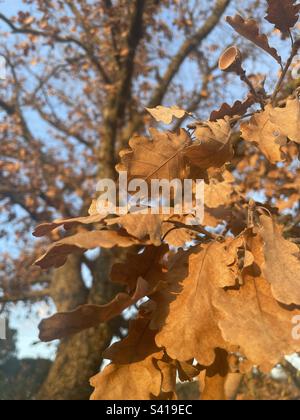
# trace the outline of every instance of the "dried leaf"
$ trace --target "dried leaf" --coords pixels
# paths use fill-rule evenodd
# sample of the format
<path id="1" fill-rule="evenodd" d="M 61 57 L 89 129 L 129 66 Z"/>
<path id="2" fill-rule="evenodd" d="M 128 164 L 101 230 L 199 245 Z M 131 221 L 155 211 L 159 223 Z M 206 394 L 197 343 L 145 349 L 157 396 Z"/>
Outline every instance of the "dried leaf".
<path id="1" fill-rule="evenodd" d="M 160 371 L 154 364 L 155 360 L 162 358 L 164 352 L 158 352 L 149 356 L 140 362 L 123 365 L 111 364 L 108 366 L 100 373 L 91 379 L 91 386 L 96 388 L 91 397 L 91 400 L 151 400 L 155 396 L 160 396 L 162 380 L 162 375 Z"/>
<path id="2" fill-rule="evenodd" d="M 223 180 L 221 181 L 217 179 L 212 178 L 209 183 L 210 184 L 205 184 L 204 188 L 205 198 L 205 203 L 206 207 L 211 208 L 217 208 L 221 206 L 228 206 L 232 201 L 231 195 L 232 196 L 236 190 L 234 186 L 234 178 L 230 172 L 226 171 L 223 175 Z"/>
<path id="3" fill-rule="evenodd" d="M 229 222 L 232 220 L 233 216 L 232 206 L 226 206 L 222 205 L 216 208 L 210 208 L 205 206 L 204 220 L 203 223 L 206 226 L 212 227 L 214 228 L 224 223 L 225 222 Z"/>
<path id="4" fill-rule="evenodd" d="M 177 215 L 179 216 L 173 216 L 163 223 L 162 228 L 162 234 L 165 239 L 164 240 L 170 247 L 181 248 L 185 248 L 186 244 L 196 238 L 196 233 L 188 229 L 182 228 L 174 229 L 174 225 L 171 221 L 183 223 L 188 225 L 189 219 L 193 219 L 187 216 L 183 216 Z"/>
<path id="5" fill-rule="evenodd" d="M 274 220 L 267 216 L 261 216 L 260 219 L 261 227 L 260 231 L 264 244 L 264 252 L 265 262 L 263 268 L 264 275 L 271 285 L 273 295 L 275 299 L 284 304 L 289 305 L 300 305 L 300 252 L 297 245 L 285 239 L 282 235 L 282 228 L 277 225 Z"/>
<path id="6" fill-rule="evenodd" d="M 219 285 L 225 288 L 238 285 L 239 284 L 243 284 L 242 277 L 243 271 L 254 263 L 254 256 L 250 251 L 246 249 L 246 243 L 244 237 L 247 231 L 238 237 L 234 239 L 227 239 L 225 244 L 226 246 L 227 255 L 224 260 L 226 264 L 232 273 L 233 277 L 236 281 L 236 283 L 232 282 L 231 284 L 229 283 L 220 281 Z"/>
<path id="7" fill-rule="evenodd" d="M 151 115 L 153 117 L 159 122 L 163 122 L 165 124 L 169 125 L 173 122 L 173 118 L 182 119 L 187 113 L 185 110 L 181 109 L 176 106 L 170 107 L 158 106 L 155 108 L 146 108 L 146 109 Z"/>
<path id="8" fill-rule="evenodd" d="M 162 278 L 162 274 L 165 269 L 163 259 L 169 250 L 168 245 L 163 245 L 160 247 L 148 246 L 143 253 L 135 253 L 128 254 L 125 263 L 118 263 L 113 265 L 111 273 L 111 280 L 114 282 L 126 285 L 129 293 L 136 289 L 137 282 L 140 277 L 145 278 L 153 290 Z"/>
<path id="9" fill-rule="evenodd" d="M 203 389 L 200 396 L 200 400 L 226 400 L 225 389 L 225 384 L 227 375 L 229 371 L 228 360 L 228 353 L 221 349 L 216 349 L 216 357 L 214 362 L 206 371 L 203 385 Z"/>
<path id="10" fill-rule="evenodd" d="M 191 381 L 196 377 L 199 375 L 200 371 L 199 365 L 194 367 L 193 362 L 194 361 L 188 362 L 178 362 L 177 360 L 177 363 L 178 375 L 181 382 L 190 381 Z"/>
<path id="11" fill-rule="evenodd" d="M 252 95 L 249 95 L 246 100 L 242 102 L 238 100 L 232 106 L 228 105 L 230 104 L 224 103 L 218 111 L 213 111 L 210 116 L 210 121 L 216 121 L 225 117 L 243 116 L 247 111 L 255 102 L 255 101 Z"/>
<path id="12" fill-rule="evenodd" d="M 300 144 L 300 104 L 298 99 L 288 99 L 285 108 L 276 108 L 271 111 L 270 116 L 271 122 L 279 127 L 282 134 L 288 137 L 290 140 Z"/>
<path id="13" fill-rule="evenodd" d="M 267 0 L 268 2 L 267 16 L 264 18 L 269 22 L 275 25 L 275 27 L 284 33 L 288 32 L 292 28 L 294 27 L 297 22 L 299 18 L 300 4 L 295 4 L 297 0 Z"/>
<path id="14" fill-rule="evenodd" d="M 236 180 L 229 171 L 225 171 L 222 175 L 222 177 L 212 177 L 209 182 L 209 184 L 205 184 L 204 188 L 205 196 L 205 208 L 203 225 L 215 227 L 225 222 L 230 222 L 234 216 L 234 207 L 236 200 L 242 196 L 239 188 L 236 184 Z"/>
<path id="15" fill-rule="evenodd" d="M 300 350 L 300 343 L 295 340 L 292 336 L 292 320 L 295 315 L 299 315 L 300 311 L 282 307 L 272 296 L 270 285 L 261 275 L 261 271 L 259 267 L 263 265 L 263 259 L 261 249 L 262 245 L 260 236 L 256 236 L 248 238 L 248 244 L 255 259 L 255 263 L 244 272 L 244 285 L 237 290 L 231 290 L 223 291 L 215 297 L 213 295 L 213 303 L 215 307 L 219 312 L 220 317 L 219 326 L 225 339 L 232 344 L 240 346 L 241 351 L 253 364 L 258 365 L 263 371 L 269 371 L 283 356 Z"/>
<path id="16" fill-rule="evenodd" d="M 150 323 L 149 319 L 140 317 L 130 322 L 128 336 L 124 339 L 111 345 L 109 348 L 104 351 L 103 356 L 106 359 L 110 359 L 113 363 L 121 365 L 122 364 L 136 363 L 141 361 L 152 354 L 157 352 L 160 350 L 155 343 L 154 339 L 157 331 L 151 330 L 149 327 Z"/>
<path id="17" fill-rule="evenodd" d="M 140 214 L 130 213 L 120 217 L 106 220 L 107 225 L 113 225 L 118 224 L 122 226 L 129 234 L 141 240 L 145 239 L 149 239 L 153 245 L 157 246 L 161 245 L 162 233 L 162 224 L 165 219 L 169 219 L 171 215 L 163 216 L 165 215 L 144 214 Z"/>
<path id="18" fill-rule="evenodd" d="M 241 123 L 241 130 L 243 139 L 255 143 L 265 155 L 270 162 L 274 164 L 283 160 L 285 156 L 282 151 L 282 147 L 287 144 L 287 137 L 283 134 L 282 127 L 275 118 L 271 119 L 271 116 L 274 111 L 272 106 L 268 105 L 264 111 L 254 114 L 249 122 Z"/>
<path id="19" fill-rule="evenodd" d="M 244 20 L 240 15 L 236 15 L 233 17 L 227 17 L 226 19 L 229 24 L 241 35 L 252 42 L 259 47 L 269 54 L 281 65 L 282 60 L 275 48 L 270 47 L 268 39 L 265 34 L 261 34 L 257 23 L 254 19 Z"/>
<path id="20" fill-rule="evenodd" d="M 64 265 L 69 254 L 77 252 L 84 252 L 87 250 L 100 247 L 109 249 L 118 246 L 122 248 L 125 248 L 140 244 L 142 243 L 137 239 L 119 232 L 102 230 L 103 231 L 82 232 L 68 237 L 56 242 L 49 247 L 46 253 L 37 260 L 34 264 L 44 269 L 54 267 L 58 268 Z"/>
<path id="21" fill-rule="evenodd" d="M 176 390 L 177 368 L 175 363 L 167 357 L 165 355 L 164 359 L 155 361 L 158 368 L 161 372 L 162 378 L 161 391 L 161 395 L 167 395 L 167 399 L 171 400 L 175 400 L 177 399 Z"/>
<path id="22" fill-rule="evenodd" d="M 98 326 L 101 323 L 108 321 L 122 313 L 125 309 L 134 304 L 149 293 L 150 289 L 148 284 L 144 279 L 140 278 L 139 279 L 136 290 L 133 296 L 123 293 L 119 293 L 110 303 L 101 306 L 95 305 L 82 305 L 75 310 L 70 312 L 58 313 L 49 318 L 42 321 L 39 326 L 41 341 L 47 342 L 66 337 L 72 335 L 89 328 Z"/>
<path id="23" fill-rule="evenodd" d="M 60 220 L 53 221 L 55 222 L 42 224 L 37 227 L 33 233 L 34 236 L 39 237 L 46 236 L 54 230 L 62 226 L 67 230 L 69 230 L 79 225 L 87 225 L 101 222 L 107 215 L 97 213 L 89 216 L 70 219 Z"/>
<path id="24" fill-rule="evenodd" d="M 191 144 L 191 139 L 187 132 L 182 129 L 175 133 L 168 132 L 163 133 L 151 128 L 150 132 L 152 139 L 137 136 L 131 139 L 129 143 L 131 149 L 120 152 L 121 162 L 117 167 L 118 172 L 127 172 L 129 181 L 135 178 L 143 179 L 149 182 L 153 179 L 166 179 L 170 180 L 187 178 L 188 169 L 187 164 L 183 158 L 182 152 L 184 148 Z"/>
<path id="25" fill-rule="evenodd" d="M 213 167 L 220 167 L 233 158 L 233 150 L 231 138 L 231 128 L 229 118 L 215 122 L 208 122 L 204 124 L 200 124 L 196 126 L 195 134 L 196 140 L 193 145 L 189 146 L 184 150 L 184 154 L 192 164 L 204 170 Z"/>
<path id="26" fill-rule="evenodd" d="M 97 207 L 97 200 L 95 199 L 93 199 L 88 211 L 89 215 L 92 216 L 98 214 L 99 214 Z"/>
<path id="27" fill-rule="evenodd" d="M 241 388 L 242 382 L 243 384 L 244 375 L 240 372 L 239 371 L 234 373 L 229 373 L 226 379 L 225 386 L 225 390 L 226 400 L 232 401 L 236 400 Z"/>
<path id="28" fill-rule="evenodd" d="M 187 242 L 192 240 L 195 235 L 190 231 L 186 229 L 179 229 L 165 236 L 167 232 L 174 228 L 172 221 L 180 222 L 186 224 L 188 221 L 188 217 L 183 215 L 161 214 L 156 215 L 148 213 L 150 214 L 138 214 L 132 213 L 116 218 L 106 220 L 107 225 L 112 225 L 119 224 L 131 235 L 140 240 L 148 240 L 148 243 L 156 246 L 160 246 L 163 238 L 168 244 L 179 248 L 184 246 Z"/>
<path id="29" fill-rule="evenodd" d="M 154 314 L 152 324 L 154 328 L 159 327 L 160 331 L 156 337 L 156 342 L 159 347 L 164 347 L 171 358 L 183 362 L 195 358 L 201 365 L 209 366 L 214 362 L 216 348 L 226 348 L 226 344 L 223 339 L 217 324 L 218 317 L 212 302 L 212 296 L 220 292 L 220 281 L 225 284 L 235 283 L 235 279 L 225 261 L 226 253 L 223 244 L 213 243 L 190 253 L 184 253 L 175 260 L 175 264 L 170 269 L 166 276 L 169 285 L 168 289 L 162 291 L 152 297 L 157 304 L 157 309 Z M 220 261 L 220 254 L 223 258 Z"/>
<path id="30" fill-rule="evenodd" d="M 92 386 L 97 387 L 91 399 L 112 399 L 113 395 L 115 399 L 176 399 L 176 365 L 164 352 L 159 350 L 155 343 L 155 337 L 156 331 L 149 329 L 150 319 L 139 317 L 131 322 L 128 337 L 121 341 L 113 344 L 109 349 L 104 352 L 104 357 L 110 359 L 114 362 L 106 368 L 98 375 L 92 379 Z"/>

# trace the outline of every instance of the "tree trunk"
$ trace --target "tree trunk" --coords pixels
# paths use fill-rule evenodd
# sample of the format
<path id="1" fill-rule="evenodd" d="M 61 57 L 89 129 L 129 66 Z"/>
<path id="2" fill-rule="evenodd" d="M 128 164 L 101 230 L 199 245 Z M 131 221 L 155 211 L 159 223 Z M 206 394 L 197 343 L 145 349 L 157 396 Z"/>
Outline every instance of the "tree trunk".
<path id="1" fill-rule="evenodd" d="M 111 324 L 102 324 L 97 328 L 93 328 L 61 341 L 57 351 L 56 358 L 51 367 L 49 373 L 36 398 L 40 400 L 87 400 L 91 394 L 92 390 L 89 384 L 89 379 L 98 372 L 102 361 L 102 352 L 109 344 L 114 333 L 113 328 Z M 58 311 L 64 311 L 71 310 L 84 303 L 103 303 L 111 298 L 114 292 L 115 286 L 109 282 L 109 278 L 110 268 L 114 257 L 111 253 L 111 258 L 106 254 L 99 257 L 96 264 L 97 270 L 97 274 L 94 278 L 94 284 L 90 291 L 86 288 L 82 279 L 81 270 L 81 256 L 70 256 L 66 264 L 61 268 L 55 271 L 52 284 L 52 295 Z M 101 296 L 99 292 L 103 292 L 106 291 Z"/>

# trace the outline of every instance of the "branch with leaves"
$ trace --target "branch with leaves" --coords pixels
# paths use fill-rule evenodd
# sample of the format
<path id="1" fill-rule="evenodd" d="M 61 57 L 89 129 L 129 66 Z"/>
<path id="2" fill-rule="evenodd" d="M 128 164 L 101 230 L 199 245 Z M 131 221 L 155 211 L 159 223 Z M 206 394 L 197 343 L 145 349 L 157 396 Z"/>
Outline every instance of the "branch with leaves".
<path id="1" fill-rule="evenodd" d="M 60 312 L 40 324 L 40 336 L 45 341 L 62 338 L 110 320 L 147 297 L 146 303 L 139 304 L 137 317 L 131 322 L 127 337 L 109 347 L 104 353 L 104 357 L 111 360 L 111 364 L 90 381 L 95 390 L 91 399 L 176 399 L 176 378 L 191 381 L 201 373 L 205 379 L 202 399 L 225 398 L 225 377 L 231 373 L 230 358 L 236 357 L 235 373 L 249 371 L 254 365 L 267 372 L 286 354 L 300 351 L 300 343 L 291 336 L 292 319 L 300 314 L 300 258 L 299 247 L 286 237 L 296 226 L 284 231 L 279 222 L 280 208 L 248 200 L 235 173 L 228 170 L 235 159 L 234 130 L 239 129 L 246 149 L 255 145 L 264 157 L 265 171 L 279 162 L 283 165 L 291 148 L 300 145 L 300 102 L 297 94 L 287 100 L 283 107 L 276 107 L 276 97 L 282 86 L 292 60 L 298 50 L 298 42 L 293 40 L 290 58 L 284 67 L 278 52 L 270 46 L 266 35 L 260 35 L 257 22 L 236 16 L 227 20 L 237 32 L 271 55 L 282 68 L 282 72 L 272 94 L 268 94 L 260 87 L 255 86 L 242 67 L 242 54 L 236 46 L 227 49 L 218 61 L 220 70 L 234 73 L 247 83 L 249 94 L 245 101 L 238 101 L 232 106 L 225 104 L 212 114 L 210 121 L 197 121 L 188 129 L 168 132 L 151 129 L 151 138 L 138 136 L 130 140 L 128 150 L 121 152 L 117 171 L 127 171 L 129 181 L 140 177 L 149 183 L 153 179 L 196 179 L 201 175 L 205 180 L 205 213 L 203 226 L 191 227 L 187 221 L 193 214 L 177 216 L 174 208 L 172 214 L 99 214 L 93 202 L 89 216 L 68 220 L 60 220 L 39 226 L 34 233 L 38 237 L 52 233 L 61 226 L 74 233 L 54 243 L 35 263 L 42 268 L 62 267 L 71 253 L 83 254 L 87 250 L 96 248 L 109 249 L 118 247 L 130 250 L 125 261 L 112 266 L 111 280 L 124 285 L 124 290 L 105 305 L 83 305 L 71 312 Z M 269 0 L 267 20 L 293 39 L 291 30 L 297 21 L 300 8 L 294 1 Z M 182 120 L 191 115 L 185 110 L 160 106 L 147 111 L 159 122 L 170 124 L 175 120 Z M 202 36 L 197 33 L 175 58 L 175 68 L 183 56 L 197 44 Z M 211 19 L 217 19 L 228 2 L 219 1 Z M 164 83 L 168 84 L 174 73 L 172 65 L 167 73 Z M 257 102 L 261 109 L 249 113 L 249 109 Z M 219 233 L 220 226 L 225 224 L 225 228 Z M 162 98 L 162 93 L 154 93 Z"/>

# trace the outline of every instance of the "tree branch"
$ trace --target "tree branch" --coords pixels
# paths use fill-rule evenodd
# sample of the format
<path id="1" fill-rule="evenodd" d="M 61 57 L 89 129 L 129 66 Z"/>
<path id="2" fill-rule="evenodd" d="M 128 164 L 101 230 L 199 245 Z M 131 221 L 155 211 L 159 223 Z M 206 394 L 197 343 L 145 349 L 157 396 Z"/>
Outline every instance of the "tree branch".
<path id="1" fill-rule="evenodd" d="M 105 165 L 105 176 L 113 176 L 115 167 L 117 136 L 118 128 L 122 125 L 127 109 L 131 102 L 130 100 L 132 85 L 132 79 L 134 68 L 134 62 L 137 49 L 143 34 L 143 18 L 146 2 L 146 0 L 134 0 L 132 16 L 126 41 L 127 54 L 121 65 L 117 83 L 118 88 L 117 92 L 112 94 L 105 112 L 105 117 L 104 121 L 105 133 L 102 140 L 102 145 L 99 157 L 100 166 L 99 175 L 103 176 L 103 168 Z"/>
<path id="2" fill-rule="evenodd" d="M 12 303 L 16 303 L 22 301 L 30 301 L 41 300 L 45 298 L 46 297 L 50 297 L 51 295 L 51 289 L 43 289 L 45 290 L 37 291 L 25 292 L 21 295 L 17 296 L 12 295 L 12 296 L 5 295 L 2 297 L 0 297 L 0 304 Z"/>
<path id="3" fill-rule="evenodd" d="M 202 27 L 191 37 L 185 41 L 171 61 L 165 75 L 161 78 L 150 99 L 147 106 L 149 108 L 153 108 L 162 103 L 163 99 L 167 92 L 170 84 L 180 69 L 182 65 L 191 52 L 197 48 L 201 43 L 214 29 L 220 20 L 224 12 L 232 0 L 216 0 L 215 6 L 210 16 Z M 131 136 L 139 130 L 143 123 L 144 112 L 134 114 L 128 125 L 123 131 L 120 146 L 123 147 Z M 196 106 L 194 102 L 191 106 Z"/>
<path id="4" fill-rule="evenodd" d="M 85 51 L 91 60 L 93 64 L 102 76 L 103 80 L 106 84 L 110 84 L 111 80 L 104 69 L 100 63 L 94 55 L 93 52 L 89 46 L 85 45 L 77 39 L 70 36 L 65 37 L 61 36 L 56 32 L 45 32 L 29 28 L 16 27 L 6 16 L 0 13 L 0 20 L 4 21 L 10 28 L 14 34 L 25 34 L 32 35 L 40 37 L 49 38 L 53 39 L 55 42 L 60 43 L 66 44 L 71 43 L 76 45 Z"/>
<path id="5" fill-rule="evenodd" d="M 160 83 L 155 90 L 153 95 L 149 102 L 148 106 L 149 108 L 157 106 L 157 104 L 161 104 L 170 84 L 175 76 L 178 72 L 182 64 L 190 53 L 211 33 L 216 26 L 220 20 L 224 12 L 230 3 L 231 0 L 216 0 L 216 2 L 210 17 L 206 20 L 204 25 L 191 37 L 184 42 L 179 49 L 177 53 L 173 58 L 170 63 L 168 68 L 163 77 Z"/>

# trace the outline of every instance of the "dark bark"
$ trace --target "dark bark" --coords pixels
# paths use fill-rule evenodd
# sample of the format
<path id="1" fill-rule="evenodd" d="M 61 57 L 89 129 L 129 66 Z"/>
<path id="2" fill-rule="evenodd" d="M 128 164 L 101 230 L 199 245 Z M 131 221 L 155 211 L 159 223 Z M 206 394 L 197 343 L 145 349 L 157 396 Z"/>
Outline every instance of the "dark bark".
<path id="1" fill-rule="evenodd" d="M 87 400 L 92 393 L 92 389 L 89 384 L 89 379 L 97 373 L 100 367 L 102 350 L 109 344 L 111 338 L 111 334 L 109 326 L 105 324 L 98 328 L 88 330 L 62 341 L 58 349 L 56 358 L 44 383 L 37 396 L 38 400 Z"/>
<path id="2" fill-rule="evenodd" d="M 37 399 L 44 400 L 87 400 L 91 394 L 92 390 L 89 384 L 89 379 L 99 371 L 102 359 L 101 355 L 103 351 L 109 344 L 114 333 L 112 324 L 104 324 L 96 328 L 90 329 L 66 339 L 61 342 L 58 348 L 56 357 L 51 367 L 47 377 L 37 396 Z M 52 284 L 52 295 L 58 311 L 62 311 L 71 310 L 81 304 L 88 303 L 104 303 L 104 301 L 110 299 L 113 293 L 113 286 L 109 282 L 109 274 L 112 261 L 106 257 L 104 265 L 104 259 L 101 255 L 97 262 L 97 278 L 95 278 L 94 286 L 90 292 L 86 288 L 82 280 L 81 273 L 81 261 L 79 256 L 71 256 L 68 260 L 65 266 L 55 272 Z M 105 288 L 105 295 L 99 295 L 103 290 Z"/>

